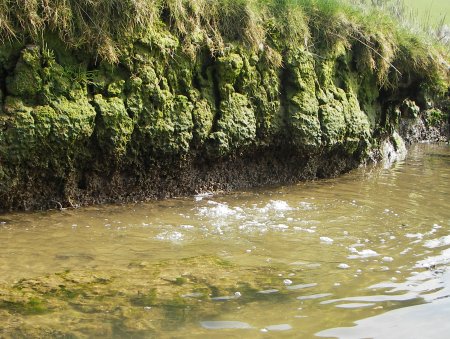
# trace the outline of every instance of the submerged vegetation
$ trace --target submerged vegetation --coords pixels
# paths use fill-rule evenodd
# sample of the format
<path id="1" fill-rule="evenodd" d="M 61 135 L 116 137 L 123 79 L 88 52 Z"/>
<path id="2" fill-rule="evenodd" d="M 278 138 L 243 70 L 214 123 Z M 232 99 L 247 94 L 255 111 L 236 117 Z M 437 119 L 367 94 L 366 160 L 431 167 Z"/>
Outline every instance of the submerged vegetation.
<path id="1" fill-rule="evenodd" d="M 363 10 L 344 1 L 331 0 L 0 0 L 0 104 L 0 209 L 66 206 L 105 200 L 130 200 L 285 181 L 335 175 L 356 166 L 375 153 L 380 142 L 398 129 L 400 116 L 407 116 L 404 101 L 409 100 L 418 105 L 419 113 L 413 117 L 431 116 L 426 111 L 434 109 L 432 116 L 445 120 L 448 113 L 449 52 L 447 47 L 403 27 L 392 17 L 375 8 Z"/>
<path id="2" fill-rule="evenodd" d="M 299 274 L 300 269 L 283 266 L 271 267 L 248 267 L 236 266 L 217 257 L 201 256 L 155 263 L 143 262 L 131 262 L 125 270 L 94 271 L 86 270 L 66 271 L 30 279 L 22 279 L 14 283 L 0 283 L 0 318 L 2 322 L 0 333 L 1 337 L 67 337 L 71 338 L 88 336 L 127 337 L 146 337 L 150 334 L 159 335 L 172 326 L 182 326 L 203 317 L 213 317 L 231 308 L 241 307 L 256 301 L 285 300 L 294 292 L 286 288 L 279 274 Z M 39 325 L 30 320 L 30 316 L 39 316 Z M 278 291 L 277 295 L 261 293 L 265 291 Z"/>

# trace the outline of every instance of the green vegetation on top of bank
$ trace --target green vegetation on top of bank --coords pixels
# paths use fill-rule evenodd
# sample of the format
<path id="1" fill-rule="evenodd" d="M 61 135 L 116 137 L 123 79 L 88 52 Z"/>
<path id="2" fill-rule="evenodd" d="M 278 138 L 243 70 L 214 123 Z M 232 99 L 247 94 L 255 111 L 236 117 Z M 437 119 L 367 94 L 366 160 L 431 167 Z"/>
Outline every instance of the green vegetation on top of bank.
<path id="1" fill-rule="evenodd" d="M 419 1 L 415 0 L 346 0 L 352 4 L 358 6 L 362 11 L 379 10 L 391 16 L 396 23 L 411 33 L 422 36 L 422 39 L 432 41 L 437 44 L 444 45 L 448 52 L 450 48 L 450 2 L 443 0 L 423 0 Z"/>
<path id="2" fill-rule="evenodd" d="M 448 65 L 448 50 L 437 47 L 433 42 L 408 31 L 384 13 L 374 8 L 365 11 L 338 0 L 123 0 L 0 0 L 0 41 L 5 42 L 10 41 L 43 42 L 47 32 L 55 33 L 68 48 L 88 51 L 100 59 L 115 63 L 126 57 L 127 43 L 137 34 L 150 38 L 158 33 L 162 25 L 166 26 L 180 38 L 183 50 L 194 58 L 204 46 L 214 55 L 224 54 L 229 47 L 228 42 L 242 44 L 254 50 L 266 49 L 265 55 L 269 62 L 281 65 L 282 61 L 280 54 L 285 47 L 302 45 L 311 52 L 320 54 L 321 49 L 328 48 L 340 40 L 346 48 L 356 43 L 360 45 L 360 65 L 376 72 L 379 83 L 383 85 L 394 85 L 403 68 L 413 67 L 433 80 L 441 77 Z M 168 43 L 164 46 L 167 53 L 173 53 L 175 45 Z"/>

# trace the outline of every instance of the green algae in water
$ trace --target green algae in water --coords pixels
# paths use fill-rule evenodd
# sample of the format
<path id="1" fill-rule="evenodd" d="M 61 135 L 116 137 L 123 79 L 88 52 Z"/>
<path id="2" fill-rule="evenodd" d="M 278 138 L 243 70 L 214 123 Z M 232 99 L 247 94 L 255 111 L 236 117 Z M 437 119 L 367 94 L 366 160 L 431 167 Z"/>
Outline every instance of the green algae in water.
<path id="1" fill-rule="evenodd" d="M 5 310 L 12 315 L 17 314 L 17 313 L 25 316 L 28 315 L 36 315 L 45 313 L 50 312 L 45 301 L 42 299 L 35 297 L 30 297 L 32 298 L 27 298 L 23 301 L 0 300 L 0 308 Z"/>
<path id="2" fill-rule="evenodd" d="M 229 303 L 243 305 L 259 298 L 256 292 L 267 287 L 281 287 L 280 280 L 274 277 L 271 269 L 257 268 L 243 268 L 217 257 L 202 256 L 173 260 L 163 261 L 155 265 L 143 263 L 129 265 L 126 272 L 88 271 L 68 271 L 31 279 L 23 279 L 12 285 L 1 284 L 0 308 L 7 312 L 2 315 L 5 320 L 20 315 L 24 317 L 49 313 L 57 315 L 71 314 L 72 318 L 83 318 L 85 314 L 90 314 L 91 322 L 108 320 L 115 323 L 123 333 L 134 333 L 136 325 L 145 333 L 156 329 L 163 330 L 203 316 L 216 314 L 221 309 L 229 309 Z M 144 319 L 150 311 L 156 315 L 159 325 L 146 326 Z M 62 332 L 68 335 L 79 330 L 75 323 Z M 7 333 L 13 335 L 20 329 L 10 326 Z M 42 328 L 43 334 L 54 327 Z M 222 299 L 230 301 L 222 304 L 216 300 Z M 185 272 L 181 277 L 178 272 Z"/>

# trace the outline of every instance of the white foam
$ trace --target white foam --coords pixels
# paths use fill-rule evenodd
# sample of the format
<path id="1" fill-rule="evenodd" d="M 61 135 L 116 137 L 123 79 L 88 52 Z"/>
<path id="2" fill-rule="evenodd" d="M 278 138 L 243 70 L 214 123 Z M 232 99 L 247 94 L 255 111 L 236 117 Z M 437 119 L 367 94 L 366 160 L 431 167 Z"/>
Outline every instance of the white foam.
<path id="1" fill-rule="evenodd" d="M 448 236 L 444 236 L 438 239 L 427 240 L 423 246 L 429 248 L 435 248 L 439 247 L 446 246 L 450 245 L 450 235 L 446 235 Z"/>
<path id="2" fill-rule="evenodd" d="M 217 203 L 210 201 L 208 201 L 208 203 L 214 205 L 214 207 L 203 207 L 199 208 L 199 213 L 200 215 L 209 217 L 214 218 L 220 218 L 229 216 L 237 214 L 237 210 L 231 208 L 227 205 L 225 204 Z"/>
<path id="3" fill-rule="evenodd" d="M 176 231 L 170 232 L 171 231 L 166 231 L 161 233 L 156 236 L 156 239 L 161 240 L 166 240 L 174 242 L 178 242 L 183 240 L 184 239 L 184 235 L 181 233 Z"/>
<path id="4" fill-rule="evenodd" d="M 286 201 L 280 200 L 272 200 L 262 209 L 264 210 L 271 211 L 269 210 L 278 211 L 288 211 L 293 210 L 293 208 L 289 206 L 289 205 Z"/>
<path id="5" fill-rule="evenodd" d="M 408 233 L 404 236 L 408 238 L 413 238 L 422 239 L 424 235 L 421 233 L 416 233 L 414 234 Z"/>
<path id="6" fill-rule="evenodd" d="M 317 283 L 310 283 L 308 284 L 300 284 L 288 286 L 287 289 L 292 290 L 302 289 L 309 288 L 317 286 Z"/>
<path id="7" fill-rule="evenodd" d="M 304 210 L 312 210 L 314 209 L 314 205 L 312 203 L 306 202 L 300 202 L 299 204 L 301 209 Z"/>
<path id="8" fill-rule="evenodd" d="M 374 257 L 379 255 L 378 253 L 370 249 L 365 249 L 361 251 L 359 251 L 354 248 L 349 248 L 349 249 L 353 254 L 348 256 L 349 259 L 353 259 L 364 258 Z"/>
<path id="9" fill-rule="evenodd" d="M 181 227 L 179 228 L 186 229 L 193 229 L 194 227 L 193 225 L 183 224 L 179 226 Z"/>
<path id="10" fill-rule="evenodd" d="M 331 244 L 335 241 L 334 240 L 328 237 L 320 237 L 320 240 L 322 243 Z"/>

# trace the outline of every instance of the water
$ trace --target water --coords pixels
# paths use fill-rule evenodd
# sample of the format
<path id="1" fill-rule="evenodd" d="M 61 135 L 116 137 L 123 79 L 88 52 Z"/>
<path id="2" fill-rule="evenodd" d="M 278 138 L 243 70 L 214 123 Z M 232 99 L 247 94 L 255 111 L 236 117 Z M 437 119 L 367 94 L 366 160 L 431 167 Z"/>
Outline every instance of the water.
<path id="1" fill-rule="evenodd" d="M 298 184 L 293 186 L 261 189 L 222 195 L 209 195 L 123 206 L 99 206 L 74 210 L 0 215 L 0 336 L 149 337 L 194 338 L 221 337 L 340 337 L 347 338 L 376 337 L 445 338 L 450 327 L 445 320 L 450 316 L 450 184 L 450 146 L 420 145 L 410 149 L 407 159 L 386 168 L 381 165 L 356 170 L 339 178 Z"/>

